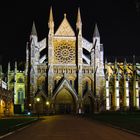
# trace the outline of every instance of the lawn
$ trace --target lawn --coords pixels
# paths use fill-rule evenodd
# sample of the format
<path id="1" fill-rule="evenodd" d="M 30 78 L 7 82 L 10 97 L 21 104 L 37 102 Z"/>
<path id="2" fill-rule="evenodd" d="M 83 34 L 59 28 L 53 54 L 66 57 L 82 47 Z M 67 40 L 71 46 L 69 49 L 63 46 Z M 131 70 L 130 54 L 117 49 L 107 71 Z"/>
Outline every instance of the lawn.
<path id="1" fill-rule="evenodd" d="M 104 113 L 92 115 L 92 119 L 95 120 L 106 123 L 110 124 L 123 128 L 133 131 L 140 133 L 140 112 L 115 112 L 117 113 L 113 112 L 115 113 L 110 112 L 112 113 L 107 112 L 109 113 Z"/>
<path id="2" fill-rule="evenodd" d="M 23 117 L 19 118 L 12 118 L 4 119 L 0 119 L 0 135 L 2 135 L 3 134 L 11 131 L 24 126 L 34 121 L 36 121 L 36 119 L 32 117 L 27 117 L 21 118 Z"/>

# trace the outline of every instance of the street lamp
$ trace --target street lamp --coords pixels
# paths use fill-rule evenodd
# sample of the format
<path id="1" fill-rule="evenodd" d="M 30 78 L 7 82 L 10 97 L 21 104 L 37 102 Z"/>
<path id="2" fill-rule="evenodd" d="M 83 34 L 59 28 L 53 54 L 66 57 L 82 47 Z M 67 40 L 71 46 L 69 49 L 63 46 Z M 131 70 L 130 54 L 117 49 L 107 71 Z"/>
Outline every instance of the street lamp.
<path id="1" fill-rule="evenodd" d="M 48 100 L 46 103 L 46 105 L 49 105 L 50 104 Z"/>
<path id="2" fill-rule="evenodd" d="M 36 109 L 37 113 L 39 119 L 39 106 L 40 98 L 38 97 L 36 98 L 37 104 L 37 111 Z"/>
<path id="3" fill-rule="evenodd" d="M 39 97 L 35 100 L 38 102 L 40 102 L 40 98 Z"/>
<path id="4" fill-rule="evenodd" d="M 48 101 L 46 101 L 47 111 L 48 114 L 49 112 L 49 108 L 50 102 Z"/>

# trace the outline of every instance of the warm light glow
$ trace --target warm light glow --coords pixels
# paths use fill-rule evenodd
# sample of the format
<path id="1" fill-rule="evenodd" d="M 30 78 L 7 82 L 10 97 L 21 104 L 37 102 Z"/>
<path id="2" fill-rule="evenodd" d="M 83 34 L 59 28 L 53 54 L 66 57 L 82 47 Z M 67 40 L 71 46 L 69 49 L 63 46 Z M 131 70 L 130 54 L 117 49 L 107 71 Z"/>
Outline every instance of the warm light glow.
<path id="1" fill-rule="evenodd" d="M 109 89 L 106 89 L 106 97 L 109 97 Z"/>
<path id="2" fill-rule="evenodd" d="M 116 97 L 119 98 L 119 91 L 120 90 L 116 89 Z"/>
<path id="3" fill-rule="evenodd" d="M 138 88 L 138 81 L 136 81 L 136 88 Z"/>
<path id="4" fill-rule="evenodd" d="M 109 110 L 110 108 L 109 98 L 106 98 L 106 110 Z"/>
<path id="5" fill-rule="evenodd" d="M 49 105 L 50 104 L 48 100 L 46 103 L 46 105 Z"/>
<path id="6" fill-rule="evenodd" d="M 126 82 L 126 88 L 128 88 L 129 87 L 128 82 L 127 80 Z"/>
<path id="7" fill-rule="evenodd" d="M 33 105 L 29 104 L 30 107 Z"/>
<path id="8" fill-rule="evenodd" d="M 118 89 L 119 85 L 119 81 L 116 81 L 116 86 Z"/>
<path id="9" fill-rule="evenodd" d="M 136 90 L 136 105 L 139 109 L 139 90 Z"/>
<path id="10" fill-rule="evenodd" d="M 106 81 L 106 87 L 109 87 L 109 83 L 110 82 Z"/>
<path id="11" fill-rule="evenodd" d="M 35 99 L 38 101 L 36 102 L 40 102 L 40 98 Z"/>
<path id="12" fill-rule="evenodd" d="M 126 89 L 126 97 L 129 97 L 129 89 Z"/>
<path id="13" fill-rule="evenodd" d="M 126 106 L 129 107 L 129 89 L 126 89 Z"/>
<path id="14" fill-rule="evenodd" d="M 116 100 L 116 105 L 117 109 L 119 109 L 120 103 L 120 101 L 118 97 Z"/>
<path id="15" fill-rule="evenodd" d="M 129 98 L 130 97 L 126 98 L 126 106 L 129 107 Z"/>

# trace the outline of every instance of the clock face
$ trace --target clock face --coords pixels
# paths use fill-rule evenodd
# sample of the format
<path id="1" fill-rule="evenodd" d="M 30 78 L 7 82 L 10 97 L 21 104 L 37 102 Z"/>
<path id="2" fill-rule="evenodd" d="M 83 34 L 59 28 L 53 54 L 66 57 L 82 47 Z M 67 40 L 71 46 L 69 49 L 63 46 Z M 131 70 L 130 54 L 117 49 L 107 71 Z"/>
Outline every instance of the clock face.
<path id="1" fill-rule="evenodd" d="M 75 57 L 75 51 L 73 47 L 66 45 L 68 44 L 62 44 L 64 45 L 57 46 L 55 51 L 55 55 L 57 59 L 59 62 L 64 64 L 65 63 L 69 63 L 73 61 Z"/>

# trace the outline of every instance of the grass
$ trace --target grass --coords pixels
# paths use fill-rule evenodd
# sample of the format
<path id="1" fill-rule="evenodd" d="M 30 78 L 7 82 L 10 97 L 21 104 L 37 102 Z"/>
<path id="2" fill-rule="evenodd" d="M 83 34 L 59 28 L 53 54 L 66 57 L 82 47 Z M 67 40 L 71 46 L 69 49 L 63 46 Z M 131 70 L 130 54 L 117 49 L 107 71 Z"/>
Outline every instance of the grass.
<path id="1" fill-rule="evenodd" d="M 24 126 L 32 122 L 36 121 L 36 119 L 32 117 L 23 117 L 25 118 L 19 117 L 21 118 L 12 118 L 4 119 L 0 119 L 0 135 L 4 134 L 19 128 Z"/>
<path id="2" fill-rule="evenodd" d="M 135 132 L 140 133 L 140 112 L 115 112 L 117 113 L 113 112 L 107 112 L 109 113 L 104 113 L 96 114 L 89 117 L 92 117 L 93 120 L 97 120 L 98 121 L 103 122 L 114 125 L 119 127 L 124 128 L 128 130 L 134 131 Z"/>

